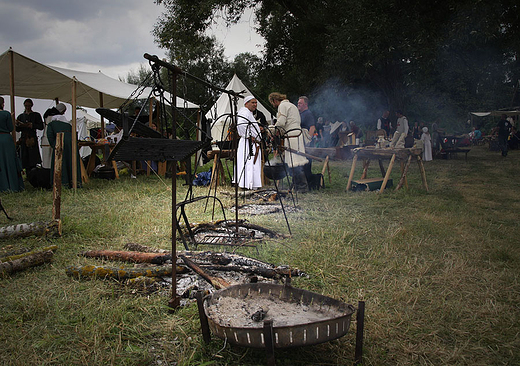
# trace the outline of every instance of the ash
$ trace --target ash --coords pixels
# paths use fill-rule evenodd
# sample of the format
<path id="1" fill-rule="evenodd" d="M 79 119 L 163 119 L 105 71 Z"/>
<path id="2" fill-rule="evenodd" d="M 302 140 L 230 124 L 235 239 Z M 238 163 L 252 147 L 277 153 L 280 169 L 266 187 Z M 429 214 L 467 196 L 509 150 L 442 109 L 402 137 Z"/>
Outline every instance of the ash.
<path id="1" fill-rule="evenodd" d="M 307 324 L 319 321 L 327 320 L 344 315 L 341 311 L 330 307 L 323 308 L 318 305 L 313 305 L 283 301 L 279 298 L 271 295 L 261 296 L 256 295 L 243 298 L 235 298 L 227 296 L 218 298 L 215 302 L 208 306 L 207 311 L 210 318 L 221 326 L 237 328 L 263 328 L 263 322 L 255 321 L 253 314 L 260 312 L 265 313 L 263 320 L 273 320 L 273 327 L 283 327 Z"/>

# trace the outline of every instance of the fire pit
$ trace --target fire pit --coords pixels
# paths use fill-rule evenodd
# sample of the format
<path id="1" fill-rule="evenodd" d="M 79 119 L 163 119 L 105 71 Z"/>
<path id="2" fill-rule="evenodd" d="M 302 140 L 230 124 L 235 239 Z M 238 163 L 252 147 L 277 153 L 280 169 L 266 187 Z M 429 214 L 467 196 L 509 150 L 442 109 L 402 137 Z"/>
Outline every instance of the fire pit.
<path id="1" fill-rule="evenodd" d="M 204 302 L 204 312 L 208 319 L 209 327 L 216 336 L 236 345 L 257 348 L 265 348 L 269 346 L 265 331 L 266 323 L 272 326 L 272 346 L 279 349 L 284 348 L 318 344 L 344 336 L 349 330 L 351 317 L 355 310 L 353 306 L 319 294 L 285 285 L 266 283 L 252 283 L 232 286 L 207 296 Z"/>

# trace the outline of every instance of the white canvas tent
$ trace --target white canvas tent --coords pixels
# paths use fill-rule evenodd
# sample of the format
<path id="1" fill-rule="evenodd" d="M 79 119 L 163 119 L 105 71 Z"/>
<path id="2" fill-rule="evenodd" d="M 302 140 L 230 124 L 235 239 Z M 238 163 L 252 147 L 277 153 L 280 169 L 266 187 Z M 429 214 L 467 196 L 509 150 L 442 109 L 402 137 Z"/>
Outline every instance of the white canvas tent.
<path id="1" fill-rule="evenodd" d="M 231 109 L 228 94 L 223 93 L 205 116 L 212 121 L 212 126 L 211 133 L 213 141 L 221 141 L 225 139 L 227 134 L 227 131 L 231 122 Z M 228 90 L 232 90 L 236 92 L 246 91 L 242 94 L 245 97 L 253 94 L 251 92 L 235 74 L 225 89 Z M 257 109 L 263 113 L 269 123 L 271 120 L 271 113 L 259 101 Z M 243 99 L 238 100 L 238 110 L 243 106 Z"/>
<path id="2" fill-rule="evenodd" d="M 60 101 L 92 108 L 102 107 L 107 108 L 119 108 L 139 86 L 126 83 L 107 76 L 101 72 L 95 73 L 66 69 L 42 64 L 9 49 L 0 56 L 0 79 L 5 81 L 0 84 L 0 95 L 11 95 L 10 80 L 12 71 L 14 84 L 14 94 L 21 97 L 53 100 L 57 97 Z M 181 98 L 177 97 L 176 103 L 177 107 L 185 107 L 185 101 Z M 145 88 L 141 96 L 146 98 L 150 93 L 152 88 Z M 74 104 L 72 89 L 73 81 L 76 85 L 76 95 Z M 187 108 L 199 108 L 196 104 L 187 101 Z M 11 57 L 12 59 L 12 70 L 11 69 Z"/>

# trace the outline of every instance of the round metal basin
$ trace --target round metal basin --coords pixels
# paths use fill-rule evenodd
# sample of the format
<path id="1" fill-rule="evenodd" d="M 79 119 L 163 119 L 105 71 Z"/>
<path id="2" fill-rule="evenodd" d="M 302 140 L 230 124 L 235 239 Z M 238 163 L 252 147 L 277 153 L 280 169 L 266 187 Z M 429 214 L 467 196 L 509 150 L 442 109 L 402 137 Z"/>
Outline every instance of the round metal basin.
<path id="1" fill-rule="evenodd" d="M 355 310 L 353 306 L 319 294 L 285 285 L 265 283 L 255 283 L 232 286 L 218 291 L 205 297 L 204 308 L 211 331 L 218 337 L 236 345 L 257 348 L 265 348 L 265 343 L 263 326 L 265 321 L 273 321 L 273 340 L 275 348 L 284 348 L 318 344 L 341 337 L 349 331 L 351 317 Z M 260 311 L 265 311 L 265 316 L 261 321 L 251 319 Z"/>

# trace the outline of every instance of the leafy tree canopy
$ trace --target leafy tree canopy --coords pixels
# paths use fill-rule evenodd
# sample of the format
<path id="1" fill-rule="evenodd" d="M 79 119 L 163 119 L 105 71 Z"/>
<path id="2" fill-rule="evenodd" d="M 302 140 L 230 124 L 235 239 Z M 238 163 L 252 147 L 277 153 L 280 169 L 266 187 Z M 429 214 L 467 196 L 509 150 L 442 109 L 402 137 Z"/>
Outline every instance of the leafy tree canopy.
<path id="1" fill-rule="evenodd" d="M 250 72 L 250 86 L 265 93 L 275 90 L 285 92 L 293 99 L 302 94 L 311 97 L 311 107 L 320 114 L 330 113 L 330 118 L 352 118 L 370 124 L 383 108 L 404 109 L 410 119 L 442 122 L 464 118 L 469 110 L 509 107 L 514 86 L 520 77 L 518 54 L 520 38 L 520 13 L 517 2 L 512 0 L 433 0 L 428 2 L 387 0 L 277 0 L 155 0 L 165 5 L 167 10 L 156 26 L 154 33 L 159 44 L 169 51 L 173 61 L 191 68 L 198 64 L 205 78 L 215 82 L 219 77 L 228 80 L 233 67 L 237 70 L 246 66 L 238 75 L 245 80 Z M 240 58 L 230 65 L 225 63 L 221 46 L 204 32 L 218 16 L 230 24 L 238 21 L 245 8 L 254 8 L 259 33 L 267 40 L 261 62 L 254 60 L 255 68 Z"/>

